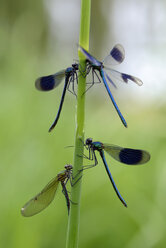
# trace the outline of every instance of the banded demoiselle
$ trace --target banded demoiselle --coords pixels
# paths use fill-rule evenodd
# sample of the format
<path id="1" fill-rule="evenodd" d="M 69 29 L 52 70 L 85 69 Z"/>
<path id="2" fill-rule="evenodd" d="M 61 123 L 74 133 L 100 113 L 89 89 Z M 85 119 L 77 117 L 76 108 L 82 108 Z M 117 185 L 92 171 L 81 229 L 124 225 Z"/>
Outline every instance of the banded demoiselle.
<path id="1" fill-rule="evenodd" d="M 50 181 L 42 190 L 40 193 L 39 193 L 25 204 L 21 210 L 21 214 L 25 217 L 29 217 L 34 215 L 42 211 L 50 205 L 50 204 L 53 200 L 57 191 L 57 189 L 60 182 L 62 186 L 62 191 L 65 197 L 67 205 L 68 211 L 69 214 L 70 206 L 70 201 L 66 187 L 66 185 L 69 179 L 71 179 L 72 173 L 72 165 L 65 165 L 65 170 L 64 170 L 57 174 L 57 176 Z"/>
<path id="2" fill-rule="evenodd" d="M 116 86 L 111 78 L 112 76 L 115 80 L 115 78 L 120 81 L 127 83 L 128 83 L 128 80 L 135 82 L 135 83 L 140 86 L 144 83 L 141 80 L 136 77 L 126 74 L 119 72 L 108 67 L 108 66 L 112 65 L 116 65 L 122 63 L 125 57 L 125 52 L 123 47 L 119 44 L 118 44 L 114 46 L 109 55 L 105 57 L 105 59 L 101 62 L 99 61 L 95 58 L 87 51 L 82 47 L 80 45 L 79 47 L 82 53 L 83 53 L 87 60 L 87 73 L 88 75 L 91 69 L 92 71 L 93 80 L 92 85 L 94 84 L 94 74 L 98 75 L 97 74 L 96 71 L 99 71 L 101 77 L 103 81 L 104 85 L 111 100 L 121 120 L 125 127 L 127 127 L 127 124 L 124 118 L 117 105 L 108 85 L 107 82 L 106 77 L 110 83 L 116 88 Z M 110 72 L 110 76 L 106 71 L 106 70 Z"/>
<path id="3" fill-rule="evenodd" d="M 69 90 L 70 83 L 72 83 L 72 86 L 73 92 L 76 96 L 74 89 L 74 80 L 78 81 L 77 72 L 78 68 L 78 64 L 76 62 L 75 64 L 71 64 L 73 65 L 64 70 L 62 70 L 56 73 L 51 75 L 45 76 L 38 78 L 35 82 L 35 86 L 38 90 L 43 91 L 48 91 L 52 90 L 58 86 L 62 81 L 65 77 L 65 82 L 61 98 L 59 107 L 58 112 L 55 119 L 53 123 L 49 129 L 49 132 L 53 131 L 52 130 L 56 125 L 59 119 L 62 108 L 63 105 L 66 92 L 66 90 Z"/>
<path id="4" fill-rule="evenodd" d="M 91 138 L 87 138 L 85 143 L 85 147 L 89 150 L 89 155 L 87 158 L 84 154 L 84 157 L 95 161 L 95 164 L 92 166 L 96 166 L 98 163 L 96 156 L 95 151 L 98 151 L 101 157 L 107 173 L 109 177 L 115 191 L 118 197 L 125 207 L 127 207 L 127 205 L 125 201 L 122 197 L 117 188 L 110 171 L 106 161 L 104 151 L 106 151 L 111 157 L 120 162 L 125 164 L 132 165 L 138 165 L 143 164 L 149 161 L 150 159 L 150 155 L 147 151 L 138 149 L 125 148 L 114 145 L 107 144 L 99 142 L 100 141 L 94 142 Z"/>

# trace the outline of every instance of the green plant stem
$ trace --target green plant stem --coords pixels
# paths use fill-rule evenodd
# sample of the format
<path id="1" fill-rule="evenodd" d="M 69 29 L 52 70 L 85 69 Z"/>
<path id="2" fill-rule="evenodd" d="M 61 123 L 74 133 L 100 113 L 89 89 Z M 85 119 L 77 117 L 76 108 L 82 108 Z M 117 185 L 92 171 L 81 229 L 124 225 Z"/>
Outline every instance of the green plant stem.
<path id="1" fill-rule="evenodd" d="M 84 129 L 85 107 L 85 95 L 84 93 L 86 89 L 86 77 L 83 77 L 81 72 L 78 79 L 77 103 L 76 114 L 76 129 L 75 142 L 74 161 L 73 176 L 75 181 L 80 178 L 75 185 L 71 188 L 71 199 L 72 201 L 70 211 L 68 224 L 67 239 L 66 248 L 77 248 L 78 246 L 79 225 L 80 211 L 81 186 L 81 182 L 82 172 L 81 173 L 83 162 L 83 158 L 82 156 L 84 148 L 83 144 L 84 140 Z M 79 44 L 87 50 L 89 49 L 89 40 L 90 22 L 90 18 L 91 0 L 82 0 L 81 5 L 81 16 L 80 31 Z M 86 65 L 84 56 L 79 52 L 79 59 L 80 71 L 84 70 Z"/>

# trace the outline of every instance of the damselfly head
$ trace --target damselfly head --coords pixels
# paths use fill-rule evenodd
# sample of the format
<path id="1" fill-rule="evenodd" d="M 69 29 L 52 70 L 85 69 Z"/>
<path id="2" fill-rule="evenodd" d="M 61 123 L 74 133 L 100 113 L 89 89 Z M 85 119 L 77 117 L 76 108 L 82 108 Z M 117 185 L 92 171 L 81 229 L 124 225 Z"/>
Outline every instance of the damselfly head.
<path id="1" fill-rule="evenodd" d="M 69 171 L 70 170 L 74 167 L 73 166 L 68 164 L 64 166 L 65 169 Z"/>
<path id="2" fill-rule="evenodd" d="M 92 144 L 92 138 L 87 138 L 85 144 L 88 146 Z"/>
<path id="3" fill-rule="evenodd" d="M 73 65 L 72 63 L 72 67 L 76 70 L 80 69 L 79 68 L 79 64 L 78 63 L 74 63 Z"/>

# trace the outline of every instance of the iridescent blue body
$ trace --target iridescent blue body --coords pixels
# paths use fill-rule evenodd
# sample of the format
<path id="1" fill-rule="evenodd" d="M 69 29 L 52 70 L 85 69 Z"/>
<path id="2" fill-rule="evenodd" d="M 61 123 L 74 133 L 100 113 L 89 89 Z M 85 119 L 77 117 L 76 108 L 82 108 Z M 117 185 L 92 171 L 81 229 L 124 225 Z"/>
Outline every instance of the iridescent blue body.
<path id="1" fill-rule="evenodd" d="M 69 74 L 67 73 L 71 73 L 75 72 L 76 68 L 70 67 L 68 67 L 65 72 L 67 76 Z M 77 66 L 78 66 L 78 65 L 77 64 Z"/>
<path id="2" fill-rule="evenodd" d="M 79 47 L 81 51 L 85 56 L 87 60 L 87 73 L 89 73 L 92 69 L 92 75 L 94 80 L 94 74 L 97 75 L 95 71 L 98 71 L 103 81 L 104 85 L 111 100 L 122 122 L 125 127 L 127 127 L 127 124 L 119 108 L 118 107 L 107 83 L 107 79 L 116 89 L 116 86 L 111 78 L 112 76 L 123 82 L 127 83 L 129 79 L 139 85 L 142 85 L 142 81 L 139 79 L 133 76 L 127 74 L 121 73 L 105 66 L 104 64 L 113 65 L 119 64 L 123 62 L 125 56 L 125 52 L 123 47 L 119 44 L 116 44 L 110 52 L 110 54 L 101 62 L 99 61 L 95 58 L 87 51 L 82 47 L 80 45 Z M 110 76 L 106 73 L 105 69 L 110 71 L 111 75 Z M 93 86 L 94 81 L 93 80 L 92 84 Z"/>
<path id="3" fill-rule="evenodd" d="M 99 150 L 97 151 L 102 150 L 103 150 L 103 144 L 101 142 L 97 141 L 96 142 L 92 142 L 91 144 L 91 148 L 93 148 L 93 150 Z"/>
<path id="4" fill-rule="evenodd" d="M 77 82 L 77 76 L 78 64 L 74 63 L 76 64 L 72 64 L 72 67 L 69 67 L 65 70 L 60 71 L 52 75 L 50 75 L 38 78 L 35 82 L 35 85 L 38 90 L 43 91 L 48 91 L 52 90 L 58 86 L 62 81 L 65 77 L 65 81 L 63 90 L 62 94 L 58 111 L 55 119 L 53 123 L 49 129 L 49 132 L 55 127 L 59 119 L 63 104 L 67 88 L 70 92 L 69 87 L 70 83 L 72 83 L 72 86 L 73 94 L 76 95 L 74 89 L 74 84 L 75 78 Z"/>
<path id="5" fill-rule="evenodd" d="M 94 160 L 96 166 L 98 163 L 96 156 L 95 151 L 99 152 L 108 175 L 115 191 L 118 197 L 125 207 L 127 207 L 127 205 L 125 201 L 122 197 L 114 181 L 112 176 L 105 158 L 104 150 L 111 156 L 118 161 L 129 165 L 138 165 L 143 164 L 149 161 L 150 159 L 150 155 L 147 151 L 143 150 L 127 148 L 120 147 L 115 145 L 105 144 L 98 141 L 94 142 L 91 138 L 87 138 L 86 141 L 85 145 L 86 147 L 89 151 L 89 155 L 88 159 L 90 160 Z"/>

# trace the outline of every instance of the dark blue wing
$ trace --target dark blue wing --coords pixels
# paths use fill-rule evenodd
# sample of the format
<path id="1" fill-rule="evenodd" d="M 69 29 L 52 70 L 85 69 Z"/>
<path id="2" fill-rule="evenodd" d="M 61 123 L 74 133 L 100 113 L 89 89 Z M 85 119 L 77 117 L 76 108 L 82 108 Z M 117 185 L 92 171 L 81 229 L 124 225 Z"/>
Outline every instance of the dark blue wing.
<path id="1" fill-rule="evenodd" d="M 116 65 L 122 63 L 125 57 L 125 51 L 122 45 L 118 44 L 114 46 L 112 50 L 111 50 L 109 55 L 106 57 L 105 58 L 103 61 L 104 64 L 111 65 Z"/>
<path id="2" fill-rule="evenodd" d="M 65 76 L 65 70 L 63 70 L 56 73 L 56 74 L 45 76 L 38 78 L 35 82 L 35 86 L 38 90 L 43 91 L 49 91 L 53 89 L 59 85 L 61 83 Z"/>
<path id="3" fill-rule="evenodd" d="M 130 165 L 136 165 L 143 164 L 149 161 L 150 160 L 150 156 L 149 152 L 148 152 L 144 150 L 137 149 L 125 148 L 113 145 L 105 144 L 104 145 L 104 150 L 111 156 L 116 160 L 122 163 L 124 163 Z"/>
<path id="4" fill-rule="evenodd" d="M 128 83 L 128 80 L 135 82 L 137 85 L 141 86 L 143 83 L 139 78 L 123 73 L 117 71 L 107 67 L 105 67 L 103 68 L 107 70 L 111 73 L 109 73 L 109 77 L 112 78 L 113 76 L 113 78 L 118 80 L 119 81 L 126 83 Z"/>

